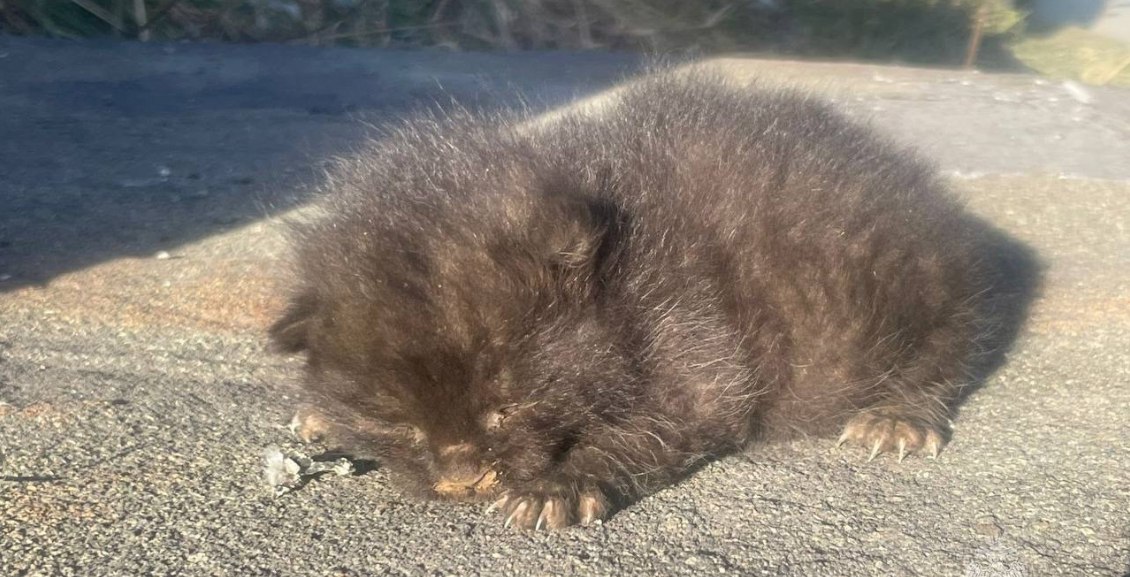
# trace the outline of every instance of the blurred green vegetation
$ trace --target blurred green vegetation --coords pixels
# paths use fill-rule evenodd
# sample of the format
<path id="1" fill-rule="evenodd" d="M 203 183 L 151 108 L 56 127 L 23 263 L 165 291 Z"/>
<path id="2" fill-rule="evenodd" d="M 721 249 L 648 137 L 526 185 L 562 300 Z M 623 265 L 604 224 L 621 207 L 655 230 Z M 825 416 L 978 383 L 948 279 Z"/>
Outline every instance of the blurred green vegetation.
<path id="1" fill-rule="evenodd" d="M 1130 86 L 1130 46 L 1077 27 L 1068 27 L 1045 36 L 1035 36 L 1021 40 L 1013 45 L 1013 53 L 1017 59 L 1033 70 L 1052 77 L 1079 80 L 1090 84 Z"/>
<path id="2" fill-rule="evenodd" d="M 10 33 L 76 37 L 105 35 L 158 40 L 200 39 L 245 42 L 283 42 L 329 45 L 418 47 L 435 46 L 453 49 L 614 49 L 706 52 L 753 51 L 806 56 L 838 57 L 943 64 L 961 63 L 977 18 L 981 19 L 986 45 L 980 64 L 996 64 L 1000 51 L 993 49 L 1023 28 L 1023 14 L 1008 0 L 0 0 L 0 28 Z"/>

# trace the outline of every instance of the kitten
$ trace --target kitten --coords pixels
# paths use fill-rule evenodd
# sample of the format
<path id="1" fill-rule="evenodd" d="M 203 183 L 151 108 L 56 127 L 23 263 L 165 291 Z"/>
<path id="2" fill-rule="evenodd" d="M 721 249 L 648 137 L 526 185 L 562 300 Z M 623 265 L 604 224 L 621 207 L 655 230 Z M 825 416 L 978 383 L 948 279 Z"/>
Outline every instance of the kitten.
<path id="1" fill-rule="evenodd" d="M 707 73 L 648 76 L 618 92 L 599 114 L 568 112 L 541 124 L 522 116 L 420 115 L 402 124 L 332 174 L 321 201 L 321 216 L 295 227 L 297 285 L 289 308 L 270 330 L 279 350 L 307 355 L 305 387 L 312 397 L 311 424 L 355 453 L 379 459 L 401 486 L 422 497 L 455 500 L 495 499 L 507 525 L 554 528 L 598 521 L 613 509 L 681 479 L 703 461 L 740 450 L 755 441 L 801 434 L 836 435 L 871 452 L 936 456 L 948 437 L 948 417 L 986 334 L 981 298 L 987 288 L 973 222 L 925 161 L 809 97 L 791 92 L 737 87 Z"/>

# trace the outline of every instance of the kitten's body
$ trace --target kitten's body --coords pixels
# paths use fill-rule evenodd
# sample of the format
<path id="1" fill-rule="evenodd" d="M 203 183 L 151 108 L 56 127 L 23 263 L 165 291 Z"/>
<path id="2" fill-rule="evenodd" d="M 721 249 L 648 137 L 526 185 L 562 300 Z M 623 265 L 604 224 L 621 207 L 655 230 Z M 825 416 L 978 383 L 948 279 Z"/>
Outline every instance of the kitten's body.
<path id="1" fill-rule="evenodd" d="M 878 451 L 937 453 L 947 431 L 947 418 L 985 328 L 978 309 L 983 286 L 971 222 L 926 164 L 818 103 L 793 94 L 738 89 L 704 75 L 664 75 L 631 85 L 597 116 L 567 113 L 548 123 L 519 125 L 519 119 L 416 118 L 340 169 L 329 184 L 324 216 L 298 228 L 299 289 L 290 310 L 272 331 L 284 349 L 309 353 L 307 387 L 340 441 L 385 460 L 392 472 L 426 496 L 467 499 L 499 495 L 509 523 L 556 526 L 599 519 L 609 507 L 671 483 L 704 459 L 736 450 L 756 439 L 800 433 L 838 434 Z"/>

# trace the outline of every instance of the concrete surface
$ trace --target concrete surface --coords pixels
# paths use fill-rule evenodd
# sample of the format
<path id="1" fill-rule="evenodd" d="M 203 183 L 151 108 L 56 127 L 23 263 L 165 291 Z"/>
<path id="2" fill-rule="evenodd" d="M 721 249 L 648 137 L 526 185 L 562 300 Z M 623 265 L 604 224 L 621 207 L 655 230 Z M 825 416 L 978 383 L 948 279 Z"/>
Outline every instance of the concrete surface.
<path id="1" fill-rule="evenodd" d="M 1079 93 L 1040 79 L 860 65 L 721 59 L 715 65 L 744 78 L 793 83 L 826 93 L 848 109 L 934 155 L 976 212 L 1037 252 L 1047 267 L 1045 285 L 1005 363 L 959 411 L 954 441 L 937 461 L 876 459 L 814 439 L 764 447 L 712 464 L 687 481 L 630 507 L 599 527 L 546 534 L 508 531 L 481 507 L 412 502 L 391 491 L 380 468 L 350 477 L 320 477 L 292 494 L 273 498 L 261 478 L 260 453 L 267 445 L 288 443 L 285 421 L 298 362 L 265 354 L 261 329 L 278 308 L 281 244 L 277 215 L 296 207 L 324 159 L 348 152 L 367 131 L 364 124 L 452 94 L 479 106 L 512 101 L 524 90 L 535 106 L 553 106 L 609 87 L 635 63 L 628 57 L 592 54 L 491 55 L 325 50 L 280 47 L 47 42 L 0 37 L 0 576 L 12 575 L 835 575 L 1125 575 L 1130 569 L 1130 228 L 1130 92 L 1107 89 Z"/>

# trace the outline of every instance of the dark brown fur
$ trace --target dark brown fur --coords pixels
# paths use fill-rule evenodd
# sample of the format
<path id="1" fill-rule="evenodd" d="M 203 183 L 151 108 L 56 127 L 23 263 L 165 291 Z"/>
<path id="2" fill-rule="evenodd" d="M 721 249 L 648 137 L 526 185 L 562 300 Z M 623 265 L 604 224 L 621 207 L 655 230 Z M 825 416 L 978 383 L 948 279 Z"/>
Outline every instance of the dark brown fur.
<path id="1" fill-rule="evenodd" d="M 475 499 L 498 496 L 508 523 L 553 527 L 598 519 L 615 505 L 675 482 L 703 460 L 739 450 L 755 440 L 797 434 L 843 434 L 870 451 L 936 452 L 945 437 L 951 406 L 968 377 L 986 325 L 979 308 L 984 290 L 973 225 L 928 164 L 818 102 L 794 93 L 737 88 L 704 74 L 682 79 L 666 74 L 631 85 L 597 116 L 571 113 L 543 125 L 521 123 L 526 117 L 421 116 L 407 122 L 334 173 L 319 217 L 297 227 L 298 287 L 293 303 L 271 332 L 281 349 L 308 355 L 306 387 L 337 439 L 357 452 L 379 458 L 405 486 L 428 498 Z"/>

